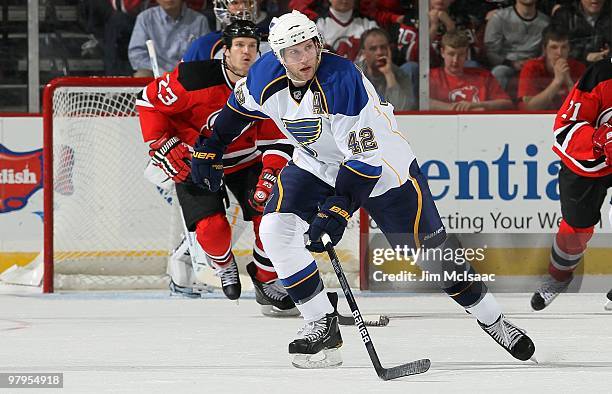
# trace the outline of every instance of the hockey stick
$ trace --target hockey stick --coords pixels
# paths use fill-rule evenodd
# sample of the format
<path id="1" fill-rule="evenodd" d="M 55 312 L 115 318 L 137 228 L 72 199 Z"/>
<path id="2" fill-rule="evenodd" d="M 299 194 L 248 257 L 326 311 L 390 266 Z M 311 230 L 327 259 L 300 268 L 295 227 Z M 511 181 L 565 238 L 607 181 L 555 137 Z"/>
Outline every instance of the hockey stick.
<path id="1" fill-rule="evenodd" d="M 195 256 L 196 250 L 195 241 L 187 227 L 180 203 L 178 200 L 178 196 L 175 193 L 175 198 L 173 199 L 177 205 L 179 209 L 179 213 L 183 229 L 183 234 L 188 243 L 188 248 L 194 274 L 196 274 L 196 270 L 197 262 Z M 157 78 L 161 76 L 161 75 L 157 60 L 156 52 L 153 40 L 147 40 L 145 43 L 146 45 L 154 77 Z"/>
<path id="2" fill-rule="evenodd" d="M 156 52 L 155 50 L 154 43 L 152 40 L 148 40 L 144 43 L 146 44 L 151 64 L 153 74 L 155 78 L 157 78 L 161 75 L 157 60 Z"/>
<path id="3" fill-rule="evenodd" d="M 430 367 L 431 363 L 429 359 L 421 359 L 397 366 L 389 368 L 383 368 L 375 350 L 375 349 L 356 302 L 330 238 L 327 234 L 323 234 L 321 238 L 330 259 L 354 318 L 355 322 L 376 372 L 379 377 L 384 380 L 390 380 L 405 376 L 409 376 L 426 372 Z"/>

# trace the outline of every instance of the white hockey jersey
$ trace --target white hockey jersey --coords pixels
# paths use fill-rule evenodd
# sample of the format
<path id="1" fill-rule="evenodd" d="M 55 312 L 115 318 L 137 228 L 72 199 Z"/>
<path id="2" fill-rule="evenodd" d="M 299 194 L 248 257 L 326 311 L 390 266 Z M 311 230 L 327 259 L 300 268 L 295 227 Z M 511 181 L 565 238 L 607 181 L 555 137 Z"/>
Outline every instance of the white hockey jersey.
<path id="1" fill-rule="evenodd" d="M 271 118 L 295 147 L 293 161 L 299 167 L 313 174 L 331 186 L 335 186 L 335 181 L 341 164 L 358 174 L 368 178 L 380 177 L 370 196 L 377 196 L 406 182 L 409 178 L 409 165 L 415 158 L 409 144 L 397 129 L 392 105 L 379 98 L 373 86 L 356 66 L 345 58 L 323 51 L 318 69 L 305 94 L 299 102 L 291 96 L 286 71 L 272 52 L 263 55 L 251 68 L 247 77 L 238 82 L 228 101 L 228 107 L 239 113 L 255 118 Z"/>

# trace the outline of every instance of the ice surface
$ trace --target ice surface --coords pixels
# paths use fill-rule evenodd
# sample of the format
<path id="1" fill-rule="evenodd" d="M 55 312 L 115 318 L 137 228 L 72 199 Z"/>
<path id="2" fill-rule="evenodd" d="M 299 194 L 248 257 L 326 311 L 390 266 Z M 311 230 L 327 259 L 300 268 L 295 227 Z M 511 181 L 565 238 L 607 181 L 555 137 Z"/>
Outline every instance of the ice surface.
<path id="1" fill-rule="evenodd" d="M 530 312 L 528 294 L 502 294 L 497 297 L 510 319 L 527 330 L 536 344 L 539 365 L 515 360 L 483 333 L 474 320 L 443 295 L 387 296 L 361 294 L 356 298 L 365 316 L 382 313 L 392 315 L 389 327 L 369 329 L 384 367 L 426 357 L 432 360 L 430 372 L 385 383 L 377 378 L 355 327 L 343 327 L 343 367 L 326 370 L 300 370 L 291 366 L 286 346 L 301 325 L 301 318 L 263 318 L 250 292 L 238 305 L 215 294 L 209 299 L 196 300 L 171 298 L 164 292 L 133 293 L 81 293 L 42 295 L 0 295 L 0 372 L 64 372 L 64 390 L 39 390 L 35 392 L 90 393 L 306 393 L 310 394 L 331 393 L 606 393 L 612 392 L 612 312 L 603 311 L 604 295 L 586 294 L 563 294 L 544 312 Z M 346 301 L 340 298 L 341 311 L 348 313 Z"/>

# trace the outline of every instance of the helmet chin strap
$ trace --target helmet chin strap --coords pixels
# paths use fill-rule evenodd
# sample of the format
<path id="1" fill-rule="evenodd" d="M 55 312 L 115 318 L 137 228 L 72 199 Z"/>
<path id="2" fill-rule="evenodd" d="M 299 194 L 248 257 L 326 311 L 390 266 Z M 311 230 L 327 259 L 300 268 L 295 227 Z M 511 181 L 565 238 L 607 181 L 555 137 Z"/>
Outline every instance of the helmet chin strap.
<path id="1" fill-rule="evenodd" d="M 226 70 L 239 77 L 243 78 L 247 76 L 246 74 L 244 75 L 241 74 L 237 72 L 231 67 L 230 63 L 227 58 L 227 57 L 224 52 L 223 57 L 223 66 L 224 66 Z"/>

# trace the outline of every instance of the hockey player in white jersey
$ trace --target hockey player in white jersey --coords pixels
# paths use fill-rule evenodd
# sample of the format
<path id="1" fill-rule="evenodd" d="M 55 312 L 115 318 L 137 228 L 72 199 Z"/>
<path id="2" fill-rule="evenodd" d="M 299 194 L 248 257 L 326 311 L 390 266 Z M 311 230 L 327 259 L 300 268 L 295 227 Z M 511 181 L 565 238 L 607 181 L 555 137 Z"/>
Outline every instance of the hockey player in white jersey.
<path id="1" fill-rule="evenodd" d="M 260 232 L 264 246 L 284 286 L 300 311 L 306 323 L 296 339 L 289 344 L 289 353 L 294 354 L 294 365 L 301 367 L 325 367 L 342 363 L 337 350 L 342 344 L 334 298 L 326 294 L 316 263 L 309 251 L 324 251 L 320 236 L 326 232 L 335 244 L 341 239 L 349 218 L 360 207 L 365 207 L 393 247 L 458 248 L 456 240 L 447 236 L 427 184 L 409 144 L 397 129 L 392 106 L 377 95 L 373 86 L 350 61 L 322 50 L 322 42 L 315 24 L 300 12 L 294 11 L 272 20 L 269 39 L 273 52 L 265 54 L 252 66 L 247 78 L 240 80 L 215 123 L 213 137 L 196 143 L 192 161 L 192 177 L 195 182 L 216 191 L 220 186 L 222 173 L 217 169 L 224 149 L 247 124 L 255 119 L 271 118 L 295 146 L 293 158 L 280 174 L 272 196 L 266 206 Z M 481 328 L 513 356 L 521 360 L 530 360 L 536 348 L 526 333 L 506 319 L 495 299 L 482 281 L 444 280 L 440 285 L 449 296 L 476 317 Z M 454 272 L 464 275 L 476 273 L 470 265 L 434 260 L 419 260 L 419 266 L 433 273 Z M 312 355 L 318 354 L 326 358 L 316 363 Z M 306 248 L 304 238 L 305 233 L 312 241 Z"/>

